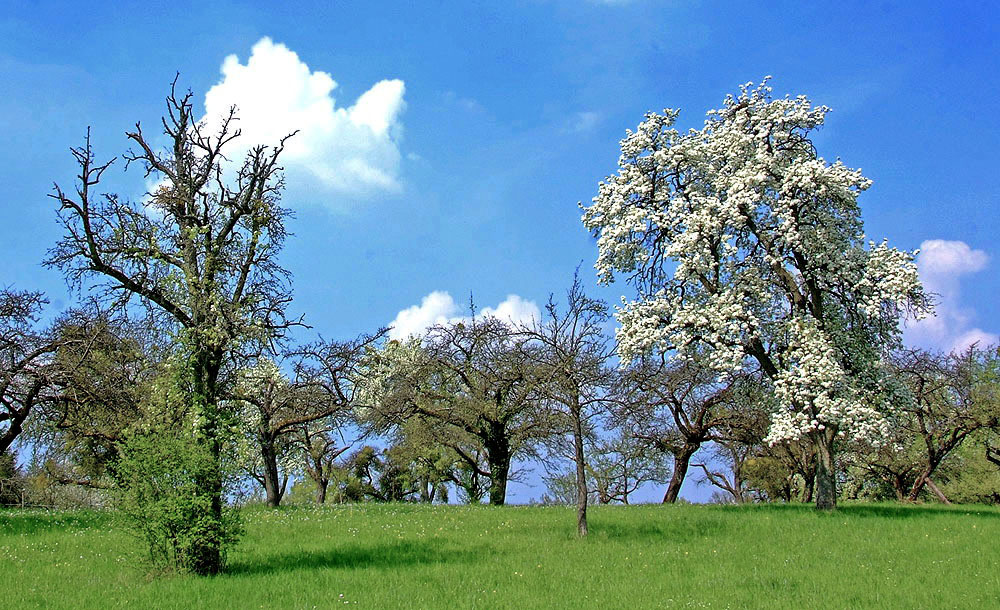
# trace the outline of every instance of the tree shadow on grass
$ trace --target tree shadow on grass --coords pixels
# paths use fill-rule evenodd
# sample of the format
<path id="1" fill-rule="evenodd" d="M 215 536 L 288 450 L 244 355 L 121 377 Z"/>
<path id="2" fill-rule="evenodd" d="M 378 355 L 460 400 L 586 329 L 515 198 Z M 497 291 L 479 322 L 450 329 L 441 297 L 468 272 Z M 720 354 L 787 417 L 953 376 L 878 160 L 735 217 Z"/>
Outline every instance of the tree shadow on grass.
<path id="1" fill-rule="evenodd" d="M 278 553 L 256 558 L 232 561 L 226 573 L 232 575 L 248 575 L 305 570 L 327 569 L 402 568 L 430 564 L 457 563 L 476 563 L 497 552 L 495 548 L 473 547 L 458 548 L 453 545 L 446 545 L 433 541 L 413 542 L 409 540 L 393 544 L 362 545 L 358 544 L 340 545 L 318 551 L 304 550 L 288 553 Z"/>
<path id="2" fill-rule="evenodd" d="M 1000 518 L 1000 513 L 981 507 L 929 505 L 909 505 L 905 504 L 893 505 L 844 505 L 838 508 L 836 512 L 850 516 L 900 519 L 923 518 L 942 515 L 975 517 L 993 519 Z"/>

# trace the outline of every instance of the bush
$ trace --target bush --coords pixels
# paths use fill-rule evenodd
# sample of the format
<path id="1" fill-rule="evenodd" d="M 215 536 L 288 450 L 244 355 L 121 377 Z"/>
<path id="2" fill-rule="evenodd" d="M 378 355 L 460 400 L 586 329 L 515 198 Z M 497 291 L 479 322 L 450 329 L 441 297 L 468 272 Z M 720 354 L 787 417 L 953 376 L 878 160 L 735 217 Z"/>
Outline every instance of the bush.
<path id="1" fill-rule="evenodd" d="M 117 491 L 117 505 L 130 528 L 147 544 L 150 562 L 156 567 L 175 569 L 181 571 L 198 571 L 192 562 L 201 556 L 199 551 L 210 545 L 218 545 L 223 553 L 236 542 L 241 532 L 238 514 L 234 507 L 223 507 L 221 520 L 213 514 L 212 494 L 204 492 L 206 481 L 219 480 L 218 463 L 207 449 L 190 437 L 174 432 L 161 432 L 133 436 L 122 445 L 119 459 L 114 469 Z"/>

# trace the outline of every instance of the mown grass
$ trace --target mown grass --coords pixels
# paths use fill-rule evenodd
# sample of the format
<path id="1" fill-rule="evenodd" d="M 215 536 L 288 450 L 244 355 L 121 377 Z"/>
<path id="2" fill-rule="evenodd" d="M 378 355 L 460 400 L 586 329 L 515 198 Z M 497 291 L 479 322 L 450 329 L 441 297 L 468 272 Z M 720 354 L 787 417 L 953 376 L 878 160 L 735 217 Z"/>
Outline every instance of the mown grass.
<path id="1" fill-rule="evenodd" d="M 482 507 L 387 505 L 246 510 L 247 536 L 231 556 L 228 574 L 212 578 L 172 575 L 151 576 L 137 561 L 137 543 L 117 528 L 111 514 L 90 512 L 0 511 L 0 606 L 16 608 L 195 608 L 327 608 L 345 605 L 367 608 L 682 608 L 983 608 L 1000 607 L 1000 510 L 983 507 L 848 505 L 826 515 L 805 506 L 670 506 L 596 507 L 591 513 L 591 537 L 576 539 L 573 509 L 558 507 Z"/>

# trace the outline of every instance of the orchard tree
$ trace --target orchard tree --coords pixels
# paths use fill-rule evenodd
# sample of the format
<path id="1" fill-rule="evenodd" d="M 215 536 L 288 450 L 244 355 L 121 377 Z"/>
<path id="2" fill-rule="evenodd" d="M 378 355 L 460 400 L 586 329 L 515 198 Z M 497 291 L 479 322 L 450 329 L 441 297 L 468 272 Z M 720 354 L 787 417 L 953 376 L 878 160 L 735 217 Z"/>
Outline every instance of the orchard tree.
<path id="1" fill-rule="evenodd" d="M 553 297 L 548 300 L 545 318 L 522 328 L 521 333 L 528 338 L 533 348 L 525 352 L 526 357 L 532 360 L 547 381 L 538 387 L 539 395 L 560 415 L 568 420 L 572 442 L 571 454 L 576 474 L 576 499 L 578 535 L 588 535 L 587 515 L 588 487 L 586 468 L 585 440 L 589 422 L 609 401 L 616 381 L 614 371 L 609 364 L 613 353 L 613 347 L 604 332 L 604 325 L 609 316 L 607 305 L 602 301 L 588 297 L 584 292 L 579 278 L 574 275 L 574 280 L 566 295 L 565 311 L 561 311 Z"/>
<path id="2" fill-rule="evenodd" d="M 60 343 L 53 357 L 52 367 L 59 372 L 54 376 L 53 399 L 46 402 L 31 436 L 37 450 L 44 447 L 48 463 L 63 462 L 65 474 L 55 476 L 61 482 L 106 488 L 109 468 L 117 459 L 119 445 L 129 432 L 144 421 L 153 401 L 151 389 L 156 380 L 164 375 L 167 352 L 153 342 L 149 330 L 141 325 L 110 317 L 97 310 L 81 309 L 65 315 L 56 328 Z"/>
<path id="3" fill-rule="evenodd" d="M 623 430 L 619 430 L 617 434 L 597 441 L 591 449 L 587 467 L 587 474 L 593 485 L 593 491 L 599 503 L 606 504 L 617 501 L 627 505 L 629 501 L 629 496 L 646 483 L 665 483 L 670 477 L 670 468 L 666 462 L 664 453 L 648 442 L 640 442 Z"/>
<path id="4" fill-rule="evenodd" d="M 293 451 L 299 455 L 302 469 L 315 486 L 315 504 L 325 504 L 327 497 L 328 488 L 338 469 L 336 462 L 338 457 L 351 448 L 352 442 L 347 441 L 342 429 L 342 422 L 333 416 L 298 424 L 292 428 L 291 439 Z"/>
<path id="5" fill-rule="evenodd" d="M 138 125 L 126 135 L 135 148 L 123 154 L 127 168 L 135 163 L 155 185 L 144 202 L 131 201 L 114 194 L 96 192 L 113 161 L 98 162 L 88 136 L 83 146 L 71 150 L 79 168 L 76 186 L 68 192 L 57 185 L 52 193 L 65 234 L 51 251 L 46 264 L 61 269 L 73 287 L 96 286 L 110 306 L 124 308 L 137 300 L 148 313 L 171 327 L 184 348 L 184 363 L 192 390 L 189 396 L 195 429 L 193 443 L 208 455 L 192 487 L 210 508 L 210 518 L 201 522 L 202 531 L 185 552 L 186 567 L 199 574 L 216 574 L 223 568 L 223 480 L 220 462 L 225 425 L 223 391 L 235 352 L 251 343 L 266 344 L 276 339 L 289 324 L 283 313 L 291 298 L 288 273 L 278 265 L 277 257 L 285 237 L 284 221 L 289 212 L 279 205 L 283 181 L 278 161 L 285 139 L 273 147 L 253 146 L 243 161 L 230 164 L 223 153 L 239 135 L 235 107 L 222 117 L 215 131 L 195 119 L 191 92 L 178 96 L 172 86 L 162 127 L 167 146 L 161 150 Z"/>
<path id="6" fill-rule="evenodd" d="M 1000 376 L 1000 365 L 995 350 L 971 347 L 960 354 L 937 354 L 916 350 L 906 350 L 893 355 L 893 370 L 908 386 L 913 399 L 904 405 L 901 428 L 905 437 L 901 446 L 890 456 L 883 455 L 875 464 L 882 464 L 885 472 L 904 471 L 908 477 L 896 476 L 892 480 L 899 497 L 903 499 L 899 484 L 903 478 L 909 486 L 904 498 L 915 502 L 926 485 L 943 502 L 949 502 L 931 478 L 944 461 L 970 437 L 984 431 L 1000 429 L 1000 412 L 997 381 Z"/>
<path id="7" fill-rule="evenodd" d="M 836 506 L 835 453 L 837 438 L 851 437 L 877 440 L 888 435 L 887 402 L 881 388 L 881 357 L 900 340 L 900 319 L 904 314 L 925 315 L 932 309 L 918 279 L 912 253 L 865 241 L 857 198 L 871 183 L 861 172 L 820 157 L 809 136 L 823 124 L 828 107 L 812 105 L 806 97 L 773 99 L 767 83 L 742 86 L 739 95 L 727 97 L 722 108 L 709 112 L 703 128 L 683 133 L 672 127 L 679 112 L 651 113 L 621 141 L 619 171 L 602 182 L 592 204 L 584 209 L 583 223 L 598 239 L 597 273 L 603 282 L 613 282 L 616 271 L 626 275 L 638 294 L 618 311 L 620 354 L 627 360 L 651 353 L 670 354 L 683 361 L 706 351 L 708 365 L 720 373 L 740 370 L 751 357 L 772 381 L 781 408 L 774 413 L 768 441 L 776 444 L 805 437 L 817 448 L 816 506 L 825 510 Z"/>
<path id="8" fill-rule="evenodd" d="M 52 366 L 53 354 L 61 344 L 51 331 L 45 332 L 34 328 L 38 316 L 46 301 L 42 294 L 37 292 L 18 291 L 7 288 L 0 291 L 0 455 L 4 455 L 8 449 L 21 434 L 28 419 L 39 405 L 52 399 L 50 390 L 57 367 Z"/>
<path id="9" fill-rule="evenodd" d="M 237 402 L 237 420 L 241 430 L 236 443 L 236 456 L 241 468 L 264 488 L 266 505 L 276 508 L 284 495 L 290 470 L 286 465 L 291 461 L 292 453 L 289 438 L 294 427 L 298 424 L 317 419 L 323 415 L 300 409 L 301 404 L 293 386 L 274 361 L 263 357 L 254 366 L 240 370 L 232 395 Z"/>
<path id="10" fill-rule="evenodd" d="M 732 388 L 738 379 L 733 376 L 721 376 L 716 372 L 693 361 L 671 363 L 662 358 L 649 357 L 632 364 L 626 375 L 626 382 L 630 390 L 630 396 L 615 408 L 615 416 L 637 441 L 648 444 L 673 457 L 672 475 L 662 500 L 663 503 L 675 503 L 689 469 L 692 458 L 704 444 L 719 439 L 719 429 L 730 419 Z"/>
<path id="11" fill-rule="evenodd" d="M 493 316 L 433 326 L 423 339 L 403 343 L 392 341 L 369 355 L 363 377 L 365 416 L 379 430 L 402 425 L 412 417 L 426 418 L 441 424 L 439 442 L 453 449 L 466 466 L 489 481 L 490 504 L 503 505 L 513 460 L 520 455 L 530 454 L 536 444 L 552 433 L 554 422 L 551 412 L 539 407 L 538 389 L 547 380 L 545 371 L 524 355 L 527 340 L 508 324 Z M 485 458 L 485 469 L 477 455 Z M 470 451 L 470 445 L 482 452 Z"/>

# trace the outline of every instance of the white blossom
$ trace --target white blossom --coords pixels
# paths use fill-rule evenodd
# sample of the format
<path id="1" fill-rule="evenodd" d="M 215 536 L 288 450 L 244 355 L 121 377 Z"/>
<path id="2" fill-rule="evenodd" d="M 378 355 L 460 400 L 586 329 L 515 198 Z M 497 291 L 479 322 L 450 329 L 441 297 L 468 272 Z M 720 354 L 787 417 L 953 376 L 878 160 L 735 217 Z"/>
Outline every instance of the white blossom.
<path id="1" fill-rule="evenodd" d="M 622 140 L 618 173 L 603 180 L 591 205 L 583 207 L 583 224 L 598 237 L 597 275 L 607 284 L 623 273 L 638 292 L 617 310 L 619 351 L 625 361 L 650 352 L 670 353 L 676 358 L 702 358 L 719 373 L 740 369 L 753 356 L 771 378 L 782 409 L 775 414 L 768 441 L 779 442 L 829 428 L 841 434 L 874 439 L 887 434 L 886 403 L 879 389 L 879 356 L 898 341 L 902 315 L 925 316 L 931 309 L 918 277 L 912 253 L 865 241 L 857 198 L 872 183 L 858 170 L 821 158 L 809 138 L 810 131 L 822 125 L 829 108 L 814 105 L 804 96 L 774 100 L 766 81 L 758 86 L 743 85 L 738 95 L 726 97 L 723 107 L 709 112 L 703 128 L 682 133 L 673 127 L 679 112 L 651 113 Z"/>

